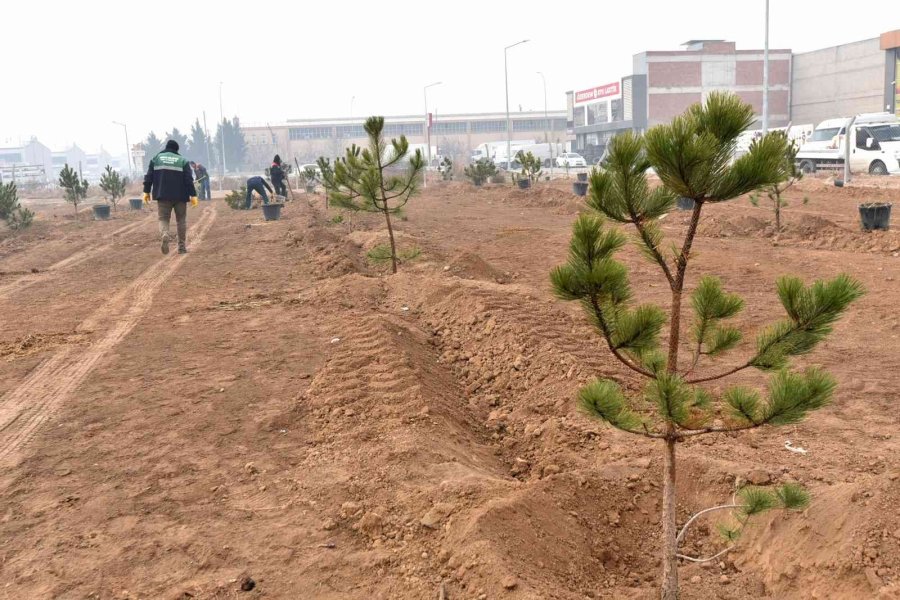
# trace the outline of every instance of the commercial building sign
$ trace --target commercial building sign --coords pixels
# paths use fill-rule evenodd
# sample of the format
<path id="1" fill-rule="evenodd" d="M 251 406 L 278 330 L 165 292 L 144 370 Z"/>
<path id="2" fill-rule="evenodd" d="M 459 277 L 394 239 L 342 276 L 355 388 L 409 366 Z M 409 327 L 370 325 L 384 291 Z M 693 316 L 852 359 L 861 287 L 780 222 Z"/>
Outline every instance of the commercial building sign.
<path id="1" fill-rule="evenodd" d="M 612 83 L 576 92 L 575 97 L 575 103 L 586 103 L 608 97 L 621 95 L 620 82 L 619 81 Z"/>

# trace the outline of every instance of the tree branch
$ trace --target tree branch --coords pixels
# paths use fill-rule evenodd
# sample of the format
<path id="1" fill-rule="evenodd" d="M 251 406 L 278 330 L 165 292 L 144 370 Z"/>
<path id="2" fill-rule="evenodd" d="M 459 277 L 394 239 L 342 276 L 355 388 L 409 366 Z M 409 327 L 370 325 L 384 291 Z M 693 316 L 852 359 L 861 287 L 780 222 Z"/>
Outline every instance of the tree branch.
<path id="1" fill-rule="evenodd" d="M 656 379 L 655 374 L 641 367 L 636 365 L 622 355 L 618 348 L 616 348 L 612 342 L 609 327 L 603 315 L 602 310 L 595 295 L 590 296 L 590 302 L 599 325 L 610 350 L 617 359 L 632 370 L 649 378 Z"/>
<path id="2" fill-rule="evenodd" d="M 753 360 L 759 356 L 754 357 L 754 358 L 742 365 L 720 374 L 692 379 L 684 381 L 687 384 L 694 384 L 712 381 L 724 378 L 739 372 L 752 366 Z"/>
<path id="3" fill-rule="evenodd" d="M 668 264 L 656 246 L 651 243 L 652 241 L 646 230 L 643 226 L 640 219 L 629 206 L 629 212 L 632 218 L 632 223 L 637 230 L 644 244 L 648 249 L 653 257 L 662 269 L 671 288 L 676 283 Z"/>

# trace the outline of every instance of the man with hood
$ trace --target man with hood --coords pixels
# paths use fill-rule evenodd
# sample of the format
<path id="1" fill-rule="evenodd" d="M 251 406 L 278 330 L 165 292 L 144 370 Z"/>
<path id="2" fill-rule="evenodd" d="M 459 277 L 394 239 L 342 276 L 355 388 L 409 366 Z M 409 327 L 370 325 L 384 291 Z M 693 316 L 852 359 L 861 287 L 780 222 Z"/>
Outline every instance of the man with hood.
<path id="1" fill-rule="evenodd" d="M 199 163 L 191 162 L 190 164 L 195 174 L 195 183 L 199 185 L 199 196 L 200 200 L 211 200 L 210 185 L 210 181 L 208 171 L 206 167 Z"/>
<path id="2" fill-rule="evenodd" d="M 187 202 L 196 207 L 198 200 L 191 168 L 188 160 L 179 155 L 179 145 L 175 140 L 168 140 L 164 150 L 151 159 L 143 184 L 143 201 L 148 205 L 152 197 L 158 204 L 158 215 L 162 254 L 168 254 L 170 239 L 169 231 L 171 214 L 174 210 L 176 216 L 179 254 L 186 254 L 187 212 Z"/>
<path id="3" fill-rule="evenodd" d="M 274 157 L 272 165 L 270 169 L 270 177 L 275 189 L 275 193 L 284 197 L 287 197 L 287 190 L 285 184 L 286 175 L 282 163 L 280 156 L 277 153 Z"/>

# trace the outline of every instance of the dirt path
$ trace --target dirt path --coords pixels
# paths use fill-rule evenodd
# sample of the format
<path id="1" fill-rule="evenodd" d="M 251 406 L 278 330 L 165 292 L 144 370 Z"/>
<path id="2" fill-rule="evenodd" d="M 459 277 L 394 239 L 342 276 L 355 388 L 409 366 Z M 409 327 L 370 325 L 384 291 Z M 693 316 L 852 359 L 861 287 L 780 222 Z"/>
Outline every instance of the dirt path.
<path id="1" fill-rule="evenodd" d="M 340 222 L 300 202 L 286 206 L 282 221 L 263 223 L 258 211 L 231 211 L 221 204 L 196 222 L 189 256 L 160 258 L 152 234 L 137 225 L 104 251 L 73 262 L 0 299 L 0 310 L 18 317 L 0 322 L 0 438 L 6 458 L 0 488 L 0 573 L 10 597 L 102 599 L 272 598 L 422 600 L 445 588 L 451 599 L 567 600 L 656 598 L 660 454 L 656 445 L 605 428 L 579 413 L 572 398 L 581 385 L 597 376 L 613 378 L 637 396 L 642 384 L 612 361 L 578 308 L 552 298 L 548 271 L 565 259 L 571 222 L 582 207 L 563 183 L 526 191 L 437 184 L 410 204 L 408 218 L 397 222 L 401 248 L 419 246 L 423 254 L 393 277 L 365 259 L 367 251 L 386 240 L 379 220 L 356 216 Z M 781 313 L 772 284 L 780 273 L 797 273 L 807 280 L 847 271 L 863 281 L 869 293 L 806 363 L 827 365 L 841 383 L 834 404 L 802 423 L 788 428 L 690 441 L 679 448 L 679 519 L 731 496 L 737 481 L 801 482 L 815 498 L 804 514 L 766 516 L 719 565 L 681 567 L 685 600 L 847 600 L 895 597 L 900 574 L 900 442 L 894 374 L 900 369 L 896 233 L 865 235 L 853 229 L 855 204 L 868 190 L 834 191 L 812 180 L 799 186 L 810 202 L 784 211 L 789 230 L 776 244 L 767 230 L 770 215 L 742 200 L 713 208 L 695 246 L 698 259 L 688 287 L 704 272 L 716 272 L 749 306 L 738 322 L 748 340 L 731 359 L 750 351 L 756 331 Z M 59 222 L 40 237 L 0 240 L 0 269 L 8 275 L 91 249 L 102 223 Z M 630 245 L 623 253 L 640 301 L 668 303 L 653 267 Z M 713 521 L 698 526 L 688 550 L 699 554 L 721 545 Z M 675 212 L 663 222 L 666 234 L 675 238 L 684 227 L 684 215 Z M 765 379 L 748 372 L 734 382 L 762 387 Z M 783 449 L 786 438 L 809 451 L 801 456 Z M 244 574 L 258 583 L 251 593 L 238 589 Z M 728 358 L 701 367 L 717 371 Z"/>
<path id="2" fill-rule="evenodd" d="M 187 255 L 178 255 L 170 259 L 163 257 L 101 307 L 77 328 L 82 331 L 95 332 L 104 325 L 110 326 L 83 352 L 77 352 L 71 347 L 64 347 L 38 366 L 21 385 L 0 397 L 0 464 L 9 467 L 20 459 L 23 446 L 29 442 L 39 428 L 50 418 L 97 365 L 134 327 L 147 311 L 157 291 L 187 258 Z M 216 208 L 208 208 L 191 230 L 192 247 L 198 248 L 215 220 Z M 108 250 L 110 246 L 106 245 L 83 251 L 57 264 L 59 269 L 74 266 Z M 119 228 L 114 234 L 122 234 L 145 224 L 145 220 Z"/>

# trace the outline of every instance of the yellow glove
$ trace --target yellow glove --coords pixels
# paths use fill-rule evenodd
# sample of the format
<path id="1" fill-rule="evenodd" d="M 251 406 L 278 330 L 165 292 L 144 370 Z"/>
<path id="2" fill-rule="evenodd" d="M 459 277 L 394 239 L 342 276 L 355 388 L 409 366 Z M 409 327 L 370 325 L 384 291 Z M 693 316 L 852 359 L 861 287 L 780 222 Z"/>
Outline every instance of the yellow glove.
<path id="1" fill-rule="evenodd" d="M 196 207 L 198 204 L 198 199 L 196 196 L 192 196 L 191 198 L 190 196 L 190 203 L 192 207 Z"/>
<path id="2" fill-rule="evenodd" d="M 149 193 L 143 193 L 142 199 L 145 204 L 149 204 L 151 200 L 151 197 Z"/>

